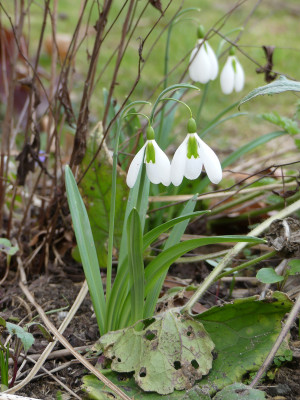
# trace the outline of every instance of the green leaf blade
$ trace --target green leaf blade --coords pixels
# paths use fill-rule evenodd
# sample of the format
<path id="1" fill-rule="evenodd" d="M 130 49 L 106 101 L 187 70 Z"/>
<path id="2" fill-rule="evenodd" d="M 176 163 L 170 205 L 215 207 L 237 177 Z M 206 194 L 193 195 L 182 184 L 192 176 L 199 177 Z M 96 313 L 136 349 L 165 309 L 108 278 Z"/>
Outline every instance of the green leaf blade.
<path id="1" fill-rule="evenodd" d="M 66 166 L 65 171 L 66 188 L 68 201 L 73 223 L 76 238 L 80 254 L 85 275 L 88 285 L 99 328 L 102 335 L 105 331 L 105 300 L 103 287 L 97 255 L 92 232 L 86 209 L 78 189 L 75 179 L 69 166 Z"/>
<path id="2" fill-rule="evenodd" d="M 127 224 L 128 248 L 128 262 L 129 270 L 131 274 L 131 321 L 133 323 L 140 319 L 142 319 L 143 315 L 144 301 L 144 266 L 142 248 L 142 231 L 141 224 L 138 212 L 134 207 L 129 216 Z"/>

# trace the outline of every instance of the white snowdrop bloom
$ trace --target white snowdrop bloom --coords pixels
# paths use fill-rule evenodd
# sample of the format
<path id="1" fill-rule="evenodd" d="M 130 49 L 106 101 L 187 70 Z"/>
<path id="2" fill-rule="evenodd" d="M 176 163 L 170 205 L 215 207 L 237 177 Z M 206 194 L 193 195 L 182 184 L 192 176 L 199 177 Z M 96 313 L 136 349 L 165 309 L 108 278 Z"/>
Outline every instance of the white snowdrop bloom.
<path id="1" fill-rule="evenodd" d="M 151 126 L 147 131 L 147 135 L 148 139 L 144 145 L 139 151 L 133 159 L 130 165 L 128 172 L 126 181 L 128 186 L 131 188 L 133 187 L 137 179 L 139 171 L 143 162 L 146 164 L 146 172 L 149 179 L 151 183 L 157 184 L 161 183 L 167 187 L 170 183 L 170 162 L 168 158 L 164 152 L 160 148 L 154 139 L 154 132 Z M 152 129 L 153 135 L 148 132 L 149 129 Z"/>
<path id="2" fill-rule="evenodd" d="M 245 81 L 245 76 L 244 71 L 236 56 L 234 55 L 229 55 L 221 73 L 220 78 L 221 89 L 224 94 L 230 94 L 234 91 L 239 92 L 243 89 Z"/>
<path id="3" fill-rule="evenodd" d="M 198 82 L 205 84 L 210 80 L 213 80 L 217 78 L 219 68 L 218 67 L 218 61 L 216 56 L 213 50 L 207 41 L 202 40 L 204 39 L 199 39 L 197 45 L 193 50 L 190 57 L 189 73 L 190 77 L 193 81 Z"/>
<path id="4" fill-rule="evenodd" d="M 200 138 L 197 133 L 188 133 L 185 139 L 175 152 L 171 165 L 171 182 L 176 186 L 180 185 L 184 176 L 188 179 L 193 180 L 198 178 L 201 173 L 203 166 L 212 184 L 216 184 L 220 182 L 222 178 L 222 170 L 220 162 L 217 156 L 211 148 L 202 140 Z M 195 121 L 191 118 L 188 125 L 188 132 L 195 131 L 196 126 Z"/>

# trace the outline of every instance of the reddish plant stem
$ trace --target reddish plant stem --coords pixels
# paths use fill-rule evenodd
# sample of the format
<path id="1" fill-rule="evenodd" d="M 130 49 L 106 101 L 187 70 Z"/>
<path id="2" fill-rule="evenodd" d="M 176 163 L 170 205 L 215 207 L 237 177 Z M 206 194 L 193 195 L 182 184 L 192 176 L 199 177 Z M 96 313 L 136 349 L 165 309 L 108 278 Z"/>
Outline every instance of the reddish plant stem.
<path id="1" fill-rule="evenodd" d="M 10 154 L 10 138 L 12 126 L 13 118 L 14 101 L 14 97 L 16 82 L 16 68 L 17 60 L 19 55 L 18 48 L 14 41 L 12 56 L 10 60 L 10 67 L 11 73 L 10 78 L 8 84 L 8 94 L 6 111 L 3 123 L 2 138 L 1 143 L 0 166 L 0 232 L 1 232 L 3 221 L 3 209 L 4 205 L 7 181 L 8 171 L 9 158 Z M 21 36 L 23 27 L 25 14 L 24 11 L 24 0 L 21 0 L 20 5 L 20 15 L 18 21 L 16 21 L 16 35 L 19 41 Z M 5 161 L 5 156 L 6 158 L 6 164 Z"/>
<path id="2" fill-rule="evenodd" d="M 103 41 L 102 39 L 107 20 L 108 14 L 111 8 L 112 0 L 105 0 L 102 11 L 96 25 L 97 32 L 88 72 L 84 87 L 77 124 L 73 148 L 70 161 L 70 167 L 80 164 L 84 156 L 86 149 L 86 136 L 88 128 L 89 106 L 95 75 L 96 68 L 101 46 Z"/>

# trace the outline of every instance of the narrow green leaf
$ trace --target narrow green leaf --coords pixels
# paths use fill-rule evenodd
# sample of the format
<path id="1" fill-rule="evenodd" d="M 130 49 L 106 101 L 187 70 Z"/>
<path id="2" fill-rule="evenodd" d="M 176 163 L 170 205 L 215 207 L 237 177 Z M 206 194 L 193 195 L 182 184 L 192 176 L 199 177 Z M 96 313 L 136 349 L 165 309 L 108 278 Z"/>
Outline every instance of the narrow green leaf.
<path id="1" fill-rule="evenodd" d="M 300 90 L 300 82 L 294 81 L 288 79 L 284 76 L 280 76 L 280 78 L 264 86 L 260 87 L 257 88 L 252 91 L 241 100 L 238 107 L 240 108 L 241 105 L 250 100 L 260 95 L 271 95 L 281 93 L 287 91 L 294 91 L 299 92 Z"/>
<path id="2" fill-rule="evenodd" d="M 190 213 L 193 211 L 196 205 L 197 194 L 195 194 L 187 203 L 184 207 L 181 213 L 181 216 L 172 220 L 178 220 L 179 223 L 177 223 L 172 230 L 171 233 L 164 246 L 164 251 L 167 249 L 180 242 L 182 236 L 188 224 L 189 219 L 185 219 L 179 222 L 179 219 L 181 219 L 186 215 L 191 215 Z M 165 279 L 168 272 L 167 268 L 156 281 L 155 285 L 151 291 L 148 295 L 146 299 L 145 305 L 144 316 L 152 316 L 162 287 Z M 201 214 L 205 214 L 211 211 L 202 211 Z"/>
<path id="3" fill-rule="evenodd" d="M 269 142 L 269 141 L 288 133 L 284 131 L 276 131 L 264 135 L 257 138 L 236 150 L 230 155 L 222 162 L 222 169 L 232 164 L 239 159 L 239 158 L 253 150 L 259 146 Z M 204 177 L 206 178 L 202 179 L 196 189 L 198 193 L 202 193 L 207 185 L 211 182 L 209 181 L 208 177 Z"/>
<path id="4" fill-rule="evenodd" d="M 146 287 L 145 291 L 147 304 L 151 303 L 147 298 L 150 294 L 152 308 L 147 306 L 147 313 L 144 313 L 144 318 L 152 316 L 156 302 L 158 297 L 155 300 L 152 296 L 152 291 L 160 277 L 165 274 L 170 266 L 177 258 L 194 249 L 206 245 L 227 242 L 237 242 L 260 243 L 265 243 L 264 240 L 249 236 L 229 235 L 228 236 L 206 237 L 207 238 L 193 239 L 179 243 L 167 249 L 160 254 L 152 261 L 148 265 L 145 270 L 145 275 Z"/>
<path id="5" fill-rule="evenodd" d="M 248 115 L 248 113 L 246 112 L 238 112 L 224 118 L 215 122 L 216 123 L 211 124 L 207 127 L 200 133 L 200 137 L 202 138 L 209 132 L 217 126 L 229 120 L 236 118 L 236 117 Z"/>
<path id="6" fill-rule="evenodd" d="M 247 153 L 264 144 L 269 142 L 269 141 L 286 134 L 286 132 L 284 131 L 274 131 L 259 137 L 241 147 L 235 151 L 222 162 L 222 168 L 226 167 L 234 162 Z"/>
<path id="7" fill-rule="evenodd" d="M 99 329 L 101 334 L 105 333 L 105 300 L 99 265 L 95 246 L 90 224 L 84 203 L 79 192 L 75 179 L 69 166 L 65 166 L 65 175 L 67 195 L 70 210 L 77 242 L 83 266 L 84 271 L 96 316 Z"/>
<path id="8" fill-rule="evenodd" d="M 183 221 L 195 217 L 209 213 L 210 213 L 210 209 L 205 211 L 201 211 L 189 213 L 173 219 L 161 225 L 156 227 L 150 231 L 145 234 L 143 238 L 143 250 L 146 250 L 149 245 L 158 238 L 161 234 L 165 232 L 169 229 Z M 182 233 L 179 239 L 179 241 L 182 235 Z"/>
<path id="9" fill-rule="evenodd" d="M 128 219 L 127 225 L 128 247 L 128 264 L 130 273 L 131 289 L 131 322 L 134 323 L 139 320 L 143 318 L 144 298 L 144 268 L 142 248 L 142 231 L 141 224 L 138 211 L 134 208 L 131 212 Z"/>
<path id="10" fill-rule="evenodd" d="M 261 282 L 266 284 L 270 284 L 279 282 L 283 280 L 285 278 L 282 276 L 278 275 L 274 269 L 270 267 L 268 268 L 261 268 L 258 272 L 256 276 L 257 279 Z"/>
<path id="11" fill-rule="evenodd" d="M 137 207 L 139 188 L 141 183 L 142 171 L 141 167 L 136 183 L 132 189 L 130 190 L 125 214 L 124 223 L 120 248 L 118 265 L 117 274 L 112 288 L 108 306 L 107 317 L 107 327 L 109 330 L 119 328 L 117 322 L 119 319 L 121 308 L 129 291 L 128 276 L 127 277 L 128 260 L 127 227 L 127 221 L 130 213 L 134 207 Z M 146 212 L 148 204 L 149 188 L 150 184 L 149 180 L 146 176 L 143 181 L 143 192 L 140 207 L 141 213 L 140 215 L 142 230 L 144 228 Z M 144 218 L 141 218 L 142 214 Z"/>

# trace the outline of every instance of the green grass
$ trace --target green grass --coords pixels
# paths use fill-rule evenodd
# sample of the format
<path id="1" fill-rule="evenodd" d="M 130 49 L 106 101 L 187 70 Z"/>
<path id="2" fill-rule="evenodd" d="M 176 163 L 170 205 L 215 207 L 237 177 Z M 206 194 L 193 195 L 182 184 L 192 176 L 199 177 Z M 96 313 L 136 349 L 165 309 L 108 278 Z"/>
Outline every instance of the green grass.
<path id="1" fill-rule="evenodd" d="M 252 58 L 263 65 L 266 63 L 261 45 L 276 45 L 274 56 L 275 70 L 296 79 L 300 62 L 300 51 L 297 34 L 299 22 L 293 10 L 298 7 L 298 0 L 291 0 L 286 2 L 266 2 L 261 4 L 249 20 L 238 44 Z M 291 117 L 294 112 L 294 105 L 297 98 L 289 93 L 275 98 L 260 98 L 242 107 L 242 111 L 247 111 L 250 115 L 235 119 L 219 126 L 207 136 L 208 142 L 212 144 L 217 140 L 215 147 L 236 148 L 257 136 L 270 130 L 271 126 L 252 117 L 258 113 L 274 110 Z M 196 40 L 195 32 L 198 24 L 203 24 L 207 30 L 218 21 L 236 2 L 231 2 L 186 0 L 183 7 L 201 7 L 201 13 L 185 14 L 187 19 L 174 26 L 171 43 L 169 64 L 171 69 L 194 47 Z M 230 104 L 240 99 L 254 88 L 265 84 L 263 74 L 256 74 L 255 70 L 257 66 L 248 58 L 238 52 L 236 53 L 246 72 L 246 85 L 242 93 L 226 96 L 221 93 L 218 79 L 211 83 L 206 102 L 202 112 L 201 127 L 205 126 L 219 112 Z M 144 38 L 159 15 L 159 11 L 149 6 L 141 20 L 140 25 L 134 34 L 121 66 L 114 97 L 121 103 L 134 82 L 137 73 L 139 37 Z M 164 31 L 144 66 L 140 81 L 131 100 L 146 100 L 155 86 L 162 80 L 166 35 Z M 94 35 L 93 26 L 97 18 L 97 9 L 94 4 L 91 14 L 88 37 L 83 43 L 77 57 L 74 87 L 75 111 L 79 106 L 79 102 L 87 69 L 87 53 L 91 53 Z M 58 13 L 57 32 L 72 34 L 76 26 L 81 0 L 66 0 L 58 3 Z M 30 6 L 31 24 L 30 33 L 27 32 L 30 44 L 30 55 L 34 57 L 42 21 L 43 2 L 39 1 Z M 95 89 L 91 106 L 91 112 L 95 121 L 101 119 L 103 104 L 102 90 L 110 81 L 115 61 L 115 57 Z M 124 19 L 123 13 L 119 21 L 113 28 L 102 47 L 98 65 L 98 73 L 102 68 L 118 43 Z M 247 2 L 234 11 L 221 31 L 223 35 L 232 29 L 240 26 L 250 13 L 254 3 Z M 173 15 L 179 4 L 174 1 L 144 46 L 143 56 L 147 55 L 150 48 L 164 26 Z M 176 119 L 175 135 L 185 135 L 187 115 L 180 107 Z M 177 83 L 188 63 L 188 58 L 169 78 L 169 85 Z M 107 27 L 116 15 L 122 2 L 114 0 L 113 7 L 108 20 Z M 195 114 L 201 97 L 201 93 L 197 98 L 192 99 L 188 102 Z M 43 52 L 42 57 L 44 67 L 49 70 L 51 58 Z M 221 38 L 216 34 L 210 41 L 213 48 L 217 48 Z M 49 36 L 51 32 L 49 18 L 45 36 Z M 225 64 L 226 56 L 220 58 L 220 69 Z M 85 14 L 83 28 L 87 23 L 87 13 Z M 5 6 L 12 12 L 12 3 Z M 145 5 L 139 2 L 138 11 Z M 235 33 L 229 38 L 234 39 Z M 155 94 L 159 94 L 160 88 Z"/>

